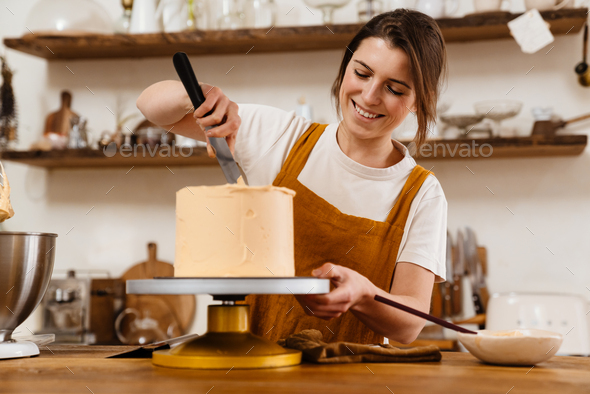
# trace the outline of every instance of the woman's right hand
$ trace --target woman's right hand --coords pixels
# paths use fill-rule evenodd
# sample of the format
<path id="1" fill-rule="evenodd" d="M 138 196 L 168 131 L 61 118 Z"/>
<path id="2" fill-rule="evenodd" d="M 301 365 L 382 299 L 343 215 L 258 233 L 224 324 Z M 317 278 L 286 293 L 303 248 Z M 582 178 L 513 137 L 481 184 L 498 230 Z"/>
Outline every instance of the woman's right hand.
<path id="1" fill-rule="evenodd" d="M 238 114 L 238 105 L 234 102 L 230 101 L 220 88 L 203 83 L 199 84 L 205 96 L 205 101 L 194 111 L 193 116 L 199 126 L 203 129 L 207 143 L 207 149 L 209 157 L 215 157 L 215 153 L 209 142 L 209 137 L 225 138 L 232 154 L 234 154 L 235 144 L 238 130 L 241 123 L 241 120 Z M 211 126 L 218 126 L 212 128 L 205 132 L 205 128 Z"/>

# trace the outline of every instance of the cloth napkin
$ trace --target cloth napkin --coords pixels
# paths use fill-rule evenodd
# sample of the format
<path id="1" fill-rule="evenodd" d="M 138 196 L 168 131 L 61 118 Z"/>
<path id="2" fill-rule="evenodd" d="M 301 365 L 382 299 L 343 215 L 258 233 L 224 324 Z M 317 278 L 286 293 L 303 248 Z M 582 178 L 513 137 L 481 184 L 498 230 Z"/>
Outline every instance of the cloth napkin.
<path id="1" fill-rule="evenodd" d="M 410 362 L 440 361 L 442 357 L 439 348 L 433 345 L 409 348 L 405 349 L 397 348 L 389 344 L 378 344 L 374 345 L 343 342 L 339 342 L 327 343 L 322 341 L 323 336 L 320 331 L 313 329 L 308 329 L 292 335 L 285 339 L 280 339 L 277 343 L 283 347 L 302 351 L 304 360 L 309 362 L 326 364 L 337 363 L 358 363 L 362 362 L 385 363 Z"/>

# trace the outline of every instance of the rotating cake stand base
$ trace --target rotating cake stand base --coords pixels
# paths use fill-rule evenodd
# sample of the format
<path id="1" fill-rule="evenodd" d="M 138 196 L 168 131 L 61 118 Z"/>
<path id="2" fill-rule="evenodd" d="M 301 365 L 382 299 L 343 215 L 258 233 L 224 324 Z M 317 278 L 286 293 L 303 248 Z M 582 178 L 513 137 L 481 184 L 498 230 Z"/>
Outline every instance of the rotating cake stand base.
<path id="1" fill-rule="evenodd" d="M 160 350 L 153 353 L 153 364 L 166 367 L 198 369 L 244 369 L 281 367 L 297 365 L 301 362 L 301 351 L 286 349 L 273 342 L 252 334 L 249 330 L 249 305 L 227 305 L 208 305 L 208 332 L 202 336 L 182 344 L 169 350 Z"/>
<path id="2" fill-rule="evenodd" d="M 273 342 L 252 334 L 249 329 L 249 305 L 236 305 L 235 301 L 244 299 L 246 294 L 324 294 L 330 292 L 330 280 L 302 277 L 292 278 L 158 278 L 151 280 L 127 280 L 127 294 L 212 294 L 216 300 L 223 300 L 223 305 L 208 305 L 208 330 L 206 334 L 179 345 L 169 350 L 154 351 L 152 361 L 153 365 L 175 368 L 202 369 L 248 369 L 286 367 L 300 364 L 302 356 L 300 351 L 284 348 Z"/>

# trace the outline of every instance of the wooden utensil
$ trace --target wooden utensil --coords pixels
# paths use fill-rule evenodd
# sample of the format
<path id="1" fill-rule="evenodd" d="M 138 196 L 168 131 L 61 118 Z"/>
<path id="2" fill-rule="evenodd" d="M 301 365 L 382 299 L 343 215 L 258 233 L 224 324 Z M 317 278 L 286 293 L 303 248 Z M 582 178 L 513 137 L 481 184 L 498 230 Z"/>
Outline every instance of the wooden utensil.
<path id="1" fill-rule="evenodd" d="M 47 116 L 45 124 L 44 135 L 47 135 L 51 133 L 55 133 L 64 136 L 68 136 L 71 125 L 70 119 L 80 116 L 71 110 L 72 94 L 65 90 L 61 92 L 61 105 L 58 111 L 52 113 Z"/>
<path id="2" fill-rule="evenodd" d="M 399 309 L 437 324 L 455 331 L 476 335 L 477 333 L 454 324 L 438 318 L 422 312 L 415 309 L 399 303 L 381 296 L 377 295 L 373 298 L 377 301 Z"/>
<path id="3" fill-rule="evenodd" d="M 557 130 L 564 127 L 569 124 L 581 121 L 590 118 L 590 114 L 586 114 L 567 120 L 547 120 L 535 121 L 533 128 L 532 135 L 541 135 L 554 136 Z"/>
<path id="4" fill-rule="evenodd" d="M 179 328 L 179 332 L 173 334 L 177 336 L 186 334 L 194 319 L 196 304 L 196 300 L 194 295 L 136 295 L 126 294 L 126 307 L 130 308 L 134 307 L 145 308 L 153 298 L 164 301 L 172 313 L 177 322 Z M 157 247 L 155 243 L 148 243 L 148 260 L 133 266 L 122 275 L 122 280 L 141 279 L 152 279 L 155 277 L 174 277 L 174 268 L 172 264 L 157 260 Z M 168 311 L 160 311 L 159 317 L 154 314 L 153 307 L 150 315 L 158 321 L 158 317 L 164 318 Z M 169 324 L 163 324 L 162 327 L 165 331 Z"/>

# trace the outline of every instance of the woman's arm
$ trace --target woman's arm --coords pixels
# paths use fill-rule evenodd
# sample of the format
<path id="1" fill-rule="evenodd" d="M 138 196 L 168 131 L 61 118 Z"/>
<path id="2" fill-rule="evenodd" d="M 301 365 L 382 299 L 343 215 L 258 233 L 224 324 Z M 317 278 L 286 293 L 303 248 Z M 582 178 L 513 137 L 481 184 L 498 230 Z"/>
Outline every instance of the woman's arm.
<path id="1" fill-rule="evenodd" d="M 402 343 L 407 344 L 414 341 L 424 326 L 425 321 L 408 313 L 378 302 L 373 299 L 377 294 L 427 313 L 429 312 L 431 295 L 434 281 L 434 273 L 412 263 L 398 262 L 395 271 L 394 279 L 390 294 L 377 287 L 367 278 L 355 271 L 345 267 L 327 263 L 312 272 L 315 277 L 330 279 L 336 289 L 325 295 L 312 295 L 296 296 L 299 302 L 311 309 L 311 313 L 305 308 L 307 314 L 327 320 L 338 317 L 349 310 L 362 322 L 373 331 L 390 339 Z"/>
<path id="2" fill-rule="evenodd" d="M 228 99 L 219 88 L 206 84 L 200 84 L 205 96 L 205 102 L 193 113 L 193 106 L 187 93 L 181 82 L 177 81 L 162 81 L 150 86 L 142 92 L 136 103 L 137 107 L 148 120 L 165 129 L 184 136 L 202 141 L 208 141 L 208 137 L 225 137 L 232 153 L 234 152 L 235 140 L 237 132 L 241 122 L 238 113 L 238 105 Z M 209 126 L 219 126 L 212 129 L 205 135 L 204 129 Z M 211 114 L 204 116 L 212 110 Z"/>
<path id="3" fill-rule="evenodd" d="M 366 325 L 374 331 L 392 340 L 405 344 L 413 342 L 422 330 L 425 324 L 425 320 L 374 300 L 375 295 L 380 295 L 426 313 L 429 313 L 430 304 L 434 281 L 434 274 L 430 271 L 415 264 L 403 262 L 397 262 L 394 278 L 390 294 L 378 288 L 371 283 L 372 288 L 370 292 L 363 297 L 359 303 L 351 308 L 351 312 Z"/>

